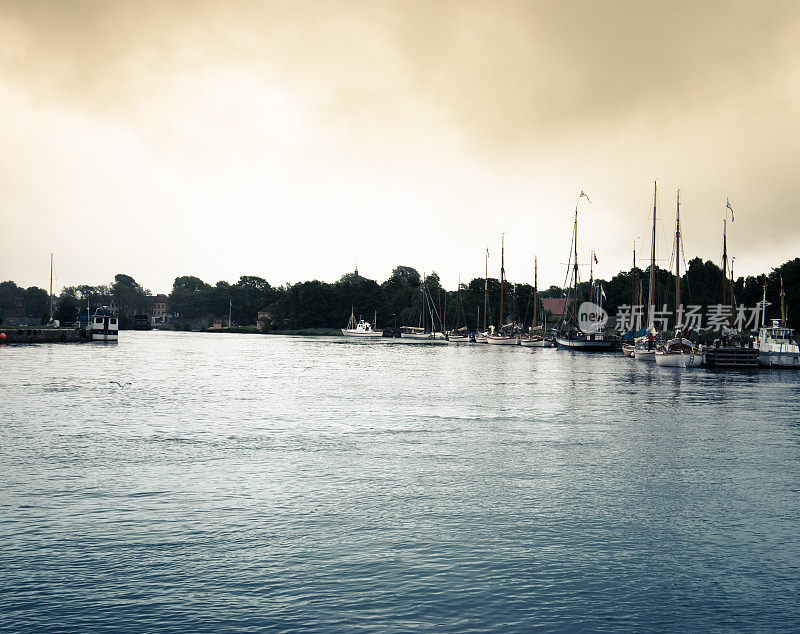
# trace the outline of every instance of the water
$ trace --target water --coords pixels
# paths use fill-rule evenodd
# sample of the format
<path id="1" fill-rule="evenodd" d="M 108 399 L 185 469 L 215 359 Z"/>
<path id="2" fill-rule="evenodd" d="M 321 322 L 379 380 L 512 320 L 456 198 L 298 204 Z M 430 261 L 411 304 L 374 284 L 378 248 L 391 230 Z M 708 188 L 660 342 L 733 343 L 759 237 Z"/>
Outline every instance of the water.
<path id="1" fill-rule="evenodd" d="M 422 630 L 528 631 L 536 627 L 565 630 L 796 630 L 800 627 L 800 373 L 775 371 L 753 373 L 661 368 L 616 356 L 485 346 L 434 347 L 263 336 L 123 332 L 118 345 L 4 346 L 0 354 L 0 629 L 17 631 Z"/>

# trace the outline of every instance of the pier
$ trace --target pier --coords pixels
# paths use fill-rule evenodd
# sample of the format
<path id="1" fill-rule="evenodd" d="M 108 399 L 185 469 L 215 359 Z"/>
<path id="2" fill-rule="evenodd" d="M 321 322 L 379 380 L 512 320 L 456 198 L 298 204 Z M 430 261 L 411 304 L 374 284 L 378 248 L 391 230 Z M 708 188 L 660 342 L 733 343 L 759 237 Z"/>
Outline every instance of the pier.
<path id="1" fill-rule="evenodd" d="M 82 329 L 69 328 L 0 328 L 0 343 L 13 344 L 63 343 L 78 343 L 92 341 L 86 330 Z"/>

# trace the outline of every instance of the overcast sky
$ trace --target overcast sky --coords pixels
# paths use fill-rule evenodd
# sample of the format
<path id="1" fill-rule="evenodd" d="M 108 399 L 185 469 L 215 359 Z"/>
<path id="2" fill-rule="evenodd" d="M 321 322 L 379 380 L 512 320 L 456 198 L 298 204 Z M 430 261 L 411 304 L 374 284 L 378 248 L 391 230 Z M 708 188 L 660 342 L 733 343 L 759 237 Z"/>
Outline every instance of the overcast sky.
<path id="1" fill-rule="evenodd" d="M 193 274 L 211 283 L 256 274 L 275 284 L 315 279 L 334 281 L 357 265 L 362 274 L 381 281 L 399 264 L 439 273 L 447 287 L 483 274 L 485 248 L 490 248 L 490 274 L 498 276 L 501 233 L 506 232 L 506 273 L 514 282 L 532 279 L 534 254 L 539 256 L 540 286 L 563 282 L 576 200 L 583 189 L 593 202 L 581 202 L 579 257 L 587 262 L 590 248 L 598 253 L 597 275 L 608 277 L 630 265 L 635 239 L 645 264 L 654 180 L 659 180 L 660 264 L 668 267 L 678 187 L 687 255 L 720 261 L 722 218 L 728 197 L 737 215 L 728 235 L 737 274 L 756 274 L 800 255 L 800 178 L 800 2 L 431 2 L 59 2 L 0 2 L 0 278 L 47 287 L 50 251 L 55 253 L 57 285 L 110 282 L 118 271 L 127 273 L 153 292 L 168 292 L 175 276 Z"/>

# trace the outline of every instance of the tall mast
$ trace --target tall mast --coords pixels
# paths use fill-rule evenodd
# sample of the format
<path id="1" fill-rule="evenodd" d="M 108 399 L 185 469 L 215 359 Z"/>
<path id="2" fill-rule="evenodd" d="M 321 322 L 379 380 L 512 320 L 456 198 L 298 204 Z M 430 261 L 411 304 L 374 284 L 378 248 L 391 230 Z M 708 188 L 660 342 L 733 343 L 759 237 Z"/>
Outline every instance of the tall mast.
<path id="1" fill-rule="evenodd" d="M 633 311 L 634 311 L 639 302 L 637 300 L 637 284 L 636 261 L 636 245 L 634 240 L 633 251 L 633 257 L 632 280 L 632 302 L 631 306 Z M 639 323 L 635 323 L 633 325 L 635 330 L 638 330 Z M 638 322 L 638 314 L 636 320 Z"/>
<path id="2" fill-rule="evenodd" d="M 649 280 L 648 301 L 649 305 L 648 310 L 648 329 L 654 328 L 655 294 L 655 261 L 656 239 L 656 216 L 657 194 L 657 181 L 654 181 L 654 193 L 653 220 L 651 250 L 651 259 Z"/>
<path id="3" fill-rule="evenodd" d="M 486 253 L 485 264 L 485 273 L 484 296 L 483 319 L 483 332 L 487 332 L 487 310 L 488 288 L 488 262 L 489 252 L 487 247 Z"/>
<path id="4" fill-rule="evenodd" d="M 535 265 L 534 288 L 534 303 L 533 326 L 534 331 L 537 325 L 537 319 L 538 297 L 538 265 L 537 258 L 535 255 Z"/>
<path id="5" fill-rule="evenodd" d="M 589 294 L 589 302 L 594 302 L 593 276 L 593 271 L 594 251 L 590 251 L 590 271 Z"/>
<path id="6" fill-rule="evenodd" d="M 680 241 L 681 237 L 680 230 L 680 190 L 678 190 L 677 197 L 676 224 L 675 249 L 676 266 L 675 297 L 675 329 L 677 330 L 679 323 L 680 289 Z"/>
<path id="7" fill-rule="evenodd" d="M 500 280 L 501 284 L 500 291 L 500 318 L 498 328 L 501 330 L 504 324 L 503 319 L 503 306 L 504 284 L 505 279 L 504 266 L 504 232 L 501 237 L 501 269 Z"/>
<path id="8" fill-rule="evenodd" d="M 781 305 L 781 326 L 784 327 L 786 326 L 785 300 L 785 295 L 782 274 L 780 277 L 781 289 L 780 293 Z"/>
<path id="9" fill-rule="evenodd" d="M 727 305 L 727 286 L 728 282 L 727 257 L 726 225 L 727 223 L 727 209 L 726 207 L 725 216 L 723 222 L 723 243 L 722 266 L 723 271 L 722 292 L 722 305 Z"/>
<path id="10" fill-rule="evenodd" d="M 49 319 L 52 324 L 53 318 L 53 254 L 51 251 L 50 274 L 50 279 L 49 296 L 50 302 L 49 315 Z"/>
<path id="11" fill-rule="evenodd" d="M 578 204 L 576 203 L 574 223 L 574 259 L 573 282 L 573 306 L 572 304 L 573 320 L 574 324 L 577 324 L 577 297 L 578 275 L 577 237 Z"/>
<path id="12" fill-rule="evenodd" d="M 763 288 L 763 296 L 761 308 L 761 327 L 765 327 L 765 315 L 767 302 L 766 304 L 766 276 L 765 276 Z"/>

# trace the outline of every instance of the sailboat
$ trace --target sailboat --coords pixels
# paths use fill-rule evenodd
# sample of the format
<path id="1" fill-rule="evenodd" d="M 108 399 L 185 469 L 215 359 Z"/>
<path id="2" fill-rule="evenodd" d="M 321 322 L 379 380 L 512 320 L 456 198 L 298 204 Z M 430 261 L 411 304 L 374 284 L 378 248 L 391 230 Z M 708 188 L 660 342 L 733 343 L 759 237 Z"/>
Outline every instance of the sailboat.
<path id="1" fill-rule="evenodd" d="M 505 284 L 504 257 L 504 234 L 502 234 L 501 243 L 501 262 L 500 285 L 500 297 L 499 320 L 500 327 L 496 333 L 488 334 L 486 343 L 494 345 L 518 345 L 518 341 L 515 335 L 508 333 L 504 334 L 503 313 L 504 290 Z M 513 318 L 512 320 L 512 329 L 513 327 Z"/>
<path id="2" fill-rule="evenodd" d="M 346 328 L 341 329 L 342 335 L 350 337 L 360 337 L 364 338 L 377 337 L 381 337 L 383 333 L 381 331 L 373 329 L 373 325 L 361 319 L 356 321 L 353 308 L 351 306 L 351 314 Z"/>
<path id="3" fill-rule="evenodd" d="M 484 297 L 483 308 L 483 328 L 481 331 L 477 331 L 477 327 L 476 325 L 475 342 L 478 343 L 487 343 L 488 332 L 487 319 L 488 288 L 488 262 L 489 252 L 487 248 L 486 252 L 485 263 Z"/>
<path id="4" fill-rule="evenodd" d="M 459 326 L 462 315 L 466 323 L 466 318 L 464 314 L 462 301 L 461 300 L 461 284 L 459 276 L 458 285 L 456 315 L 456 324 L 455 328 L 447 333 L 447 339 L 449 343 L 470 343 L 471 339 L 466 325 L 462 326 Z"/>
<path id="5" fill-rule="evenodd" d="M 639 282 L 637 278 L 636 257 L 636 246 L 634 241 L 633 254 L 632 283 L 631 305 L 633 313 L 636 315 L 631 325 L 631 331 L 622 337 L 632 342 L 640 325 L 640 320 L 638 312 L 634 309 L 641 304 L 641 295 L 639 292 Z M 632 358 L 634 357 L 635 347 L 634 343 L 622 343 L 622 351 L 625 356 Z"/>
<path id="6" fill-rule="evenodd" d="M 521 336 L 519 341 L 521 346 L 530 347 L 548 347 L 552 346 L 552 341 L 537 333 L 538 322 L 537 318 L 538 314 L 538 261 L 535 255 L 534 278 L 534 295 L 533 318 L 531 330 L 530 334 Z"/>
<path id="7" fill-rule="evenodd" d="M 572 267 L 572 299 L 571 303 L 572 313 L 571 318 L 563 317 L 557 328 L 555 340 L 558 347 L 575 350 L 590 351 L 610 351 L 615 343 L 602 332 L 587 333 L 582 331 L 579 326 L 577 317 L 578 303 L 578 285 L 579 281 L 577 248 L 578 222 L 578 205 L 582 197 L 589 198 L 582 190 L 575 207 L 574 227 L 573 232 L 570 259 L 568 263 L 568 276 L 570 267 Z"/>
<path id="8" fill-rule="evenodd" d="M 441 327 L 441 320 L 426 285 L 424 280 L 420 288 L 420 293 L 417 306 L 418 306 L 420 317 L 418 326 L 403 326 L 401 330 L 400 341 L 408 343 L 447 343 L 445 335 L 441 330 L 436 331 L 436 321 L 438 320 Z"/>
<path id="9" fill-rule="evenodd" d="M 675 276 L 676 280 L 675 285 L 675 337 L 669 341 L 663 346 L 656 349 L 654 357 L 657 364 L 661 366 L 684 367 L 699 367 L 703 360 L 703 353 L 693 342 L 683 336 L 680 327 L 680 272 L 681 248 L 682 244 L 680 228 L 680 191 L 678 191 L 677 198 L 675 246 L 675 259 L 676 265 Z"/>
<path id="10" fill-rule="evenodd" d="M 649 361 L 653 361 L 655 357 L 655 351 L 657 344 L 656 340 L 658 333 L 655 327 L 655 264 L 656 242 L 656 221 L 657 199 L 657 182 L 654 182 L 654 196 L 652 226 L 651 257 L 649 276 L 648 299 L 648 313 L 647 334 L 635 339 L 634 357 L 638 360 Z"/>

